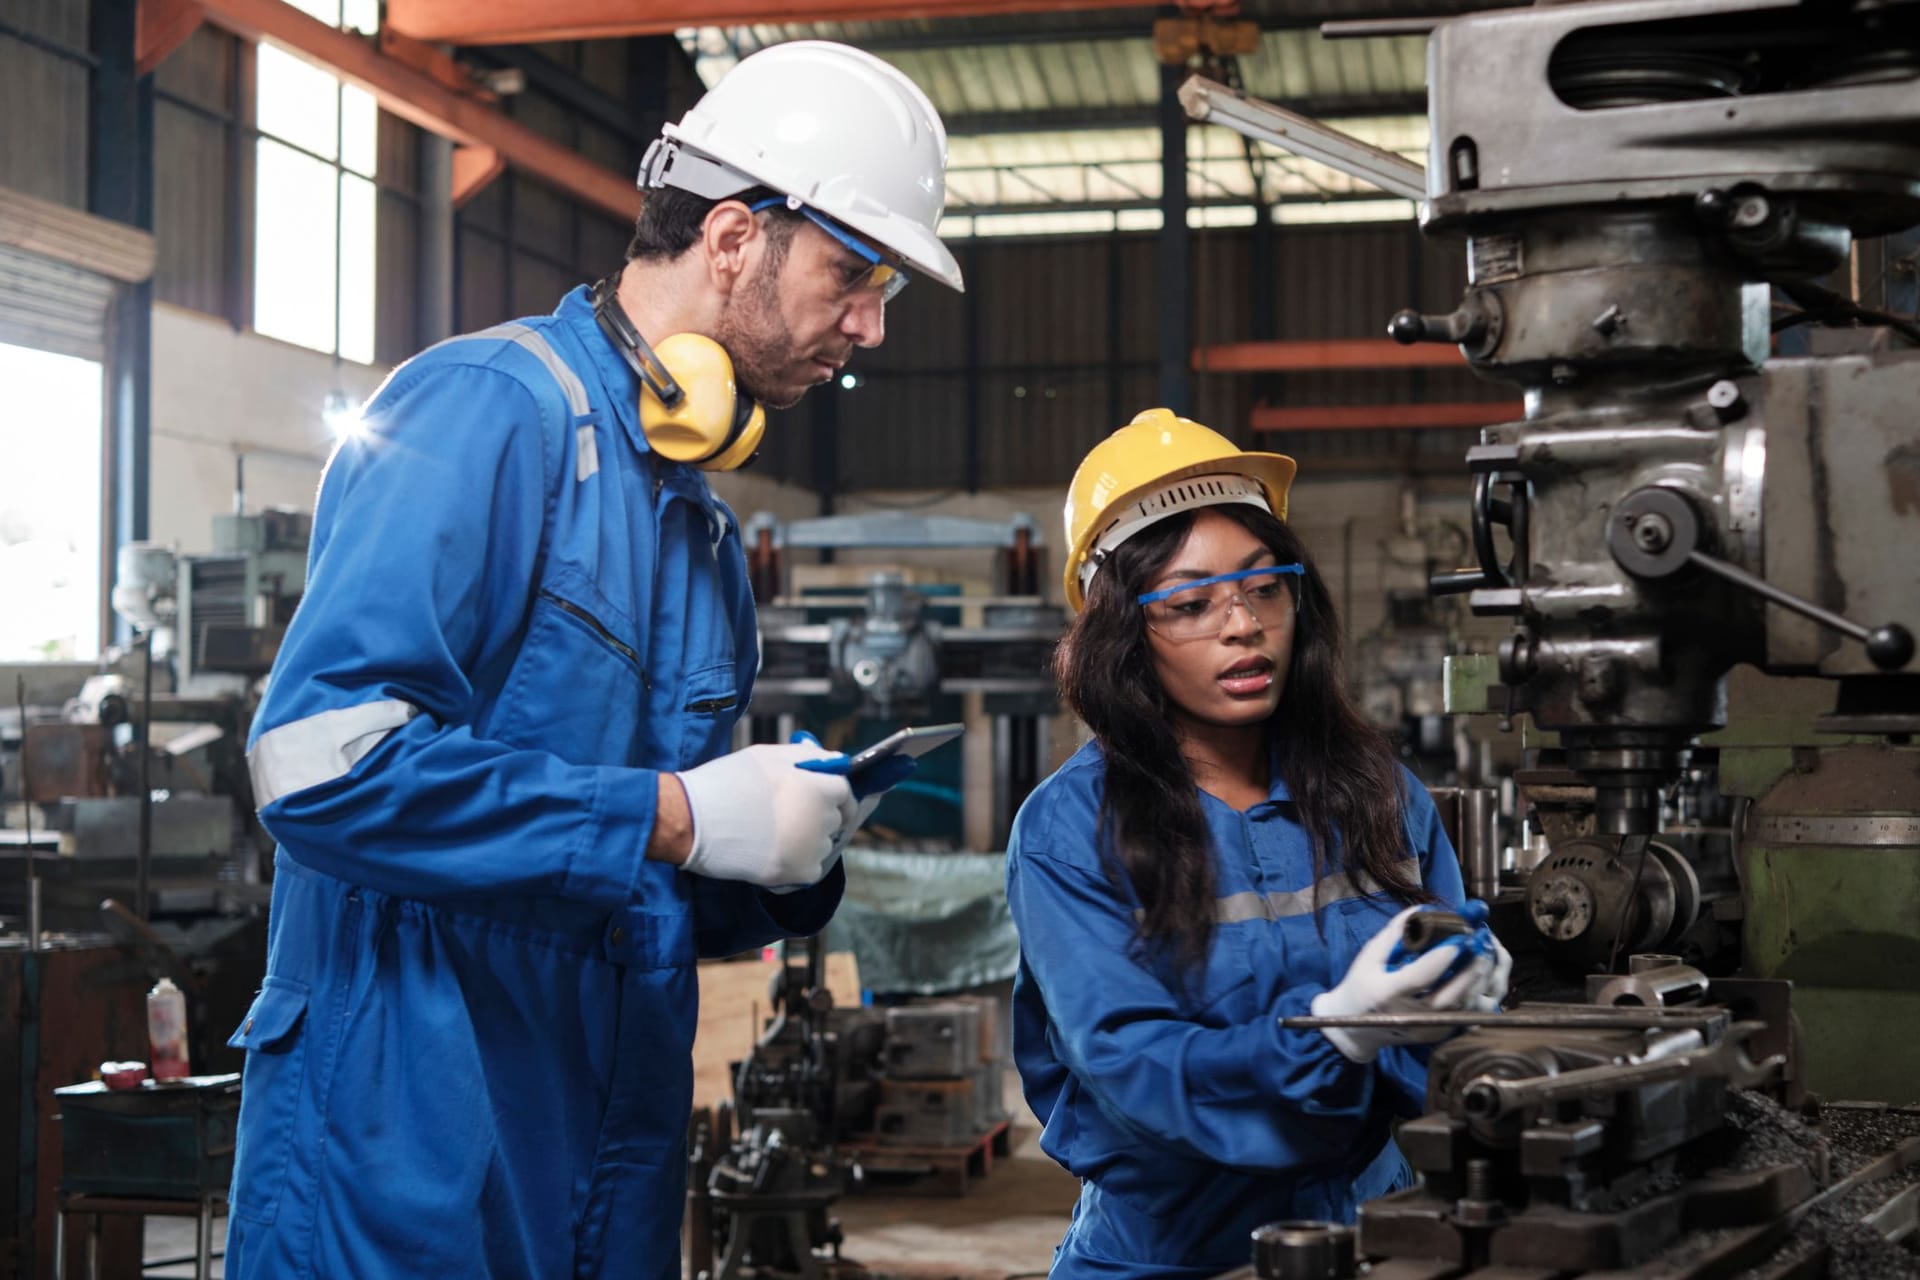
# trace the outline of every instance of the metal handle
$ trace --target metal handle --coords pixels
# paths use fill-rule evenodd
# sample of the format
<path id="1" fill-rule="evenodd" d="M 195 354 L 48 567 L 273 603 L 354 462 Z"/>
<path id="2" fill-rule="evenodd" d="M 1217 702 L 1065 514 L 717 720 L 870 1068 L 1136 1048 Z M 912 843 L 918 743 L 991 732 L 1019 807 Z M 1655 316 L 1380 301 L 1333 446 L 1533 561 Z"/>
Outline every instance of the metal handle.
<path id="1" fill-rule="evenodd" d="M 1529 509 L 1524 476 L 1518 473 L 1501 474 L 1482 470 L 1475 473 L 1471 512 L 1471 542 L 1480 566 L 1478 570 L 1463 569 L 1432 575 L 1427 589 L 1431 595 L 1460 594 L 1482 589 L 1497 589 L 1518 586 L 1528 578 L 1527 547 L 1529 536 Z M 1508 528 L 1514 550 L 1511 561 L 1501 563 L 1492 534 L 1495 524 Z M 1492 490 L 1496 483 L 1510 486 L 1510 499 L 1497 498 Z"/>
<path id="2" fill-rule="evenodd" d="M 1771 602 L 1863 643 L 1870 661 L 1885 672 L 1903 669 L 1915 654 L 1915 639 L 1907 627 L 1892 622 L 1870 627 L 1853 621 L 1785 591 L 1733 565 L 1695 549 L 1687 557 L 1688 562 Z"/>
<path id="3" fill-rule="evenodd" d="M 1869 659 L 1882 670 L 1891 671 L 1905 667 L 1916 651 L 1913 635 L 1905 626 L 1890 622 L 1875 627 L 1858 623 L 1784 590 L 1701 549 L 1705 531 L 1696 507 L 1675 489 L 1656 486 L 1635 491 L 1618 505 L 1609 524 L 1608 546 L 1616 562 L 1637 577 L 1656 580 L 1668 577 L 1691 565 L 1866 645 Z"/>
<path id="4" fill-rule="evenodd" d="M 1399 310 L 1388 322 L 1388 335 L 1401 345 L 1411 345 L 1422 341 L 1461 344 L 1477 343 L 1486 335 L 1489 317 L 1482 311 L 1464 307 L 1442 316 L 1424 315 L 1412 309 Z"/>

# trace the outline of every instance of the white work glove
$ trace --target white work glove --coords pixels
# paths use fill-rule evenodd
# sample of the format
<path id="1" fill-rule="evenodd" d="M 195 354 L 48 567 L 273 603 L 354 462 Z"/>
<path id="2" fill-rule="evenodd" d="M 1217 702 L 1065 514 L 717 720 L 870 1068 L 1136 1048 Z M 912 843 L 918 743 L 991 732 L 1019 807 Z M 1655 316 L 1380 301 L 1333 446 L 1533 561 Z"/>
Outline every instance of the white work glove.
<path id="1" fill-rule="evenodd" d="M 787 891 L 815 884 L 829 872 L 838 854 L 836 836 L 853 822 L 858 808 L 845 776 L 799 769 L 800 763 L 835 756 L 814 743 L 756 744 L 678 774 L 693 820 L 693 843 L 682 870 L 714 879 L 740 881 Z"/>
<path id="2" fill-rule="evenodd" d="M 1467 997 L 1464 1008 L 1476 1012 L 1490 1012 L 1499 1010 L 1507 993 L 1513 958 L 1500 942 L 1497 936 L 1489 932 L 1494 952 L 1492 966 L 1484 983 Z"/>
<path id="3" fill-rule="evenodd" d="M 1460 1010 L 1473 998 L 1489 990 L 1497 962 L 1493 956 L 1476 956 L 1456 974 L 1431 991 L 1460 957 L 1456 945 L 1438 945 L 1397 969 L 1388 969 L 1389 956 L 1403 935 L 1407 921 L 1420 907 L 1411 907 L 1399 913 L 1359 950 L 1340 983 L 1312 1000 L 1311 1011 L 1317 1018 L 1377 1014 L 1408 1014 Z M 1454 1028 L 1327 1028 L 1321 1032 L 1344 1056 L 1357 1063 L 1370 1063 L 1386 1045 L 1436 1042 L 1452 1035 Z M 1504 972 L 1499 983 L 1504 991 Z"/>

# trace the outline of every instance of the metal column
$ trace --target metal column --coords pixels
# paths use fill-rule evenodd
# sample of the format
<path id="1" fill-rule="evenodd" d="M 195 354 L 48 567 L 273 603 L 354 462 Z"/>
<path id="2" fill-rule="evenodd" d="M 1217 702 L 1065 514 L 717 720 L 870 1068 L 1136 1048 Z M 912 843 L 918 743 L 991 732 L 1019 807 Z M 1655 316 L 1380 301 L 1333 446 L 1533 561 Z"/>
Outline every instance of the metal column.
<path id="1" fill-rule="evenodd" d="M 1159 117 L 1161 136 L 1162 202 L 1164 218 L 1157 245 L 1160 394 L 1161 405 L 1185 416 L 1192 411 L 1191 351 L 1192 347 L 1191 241 L 1187 224 L 1187 131 L 1190 121 L 1176 94 L 1187 73 L 1184 67 L 1161 66 Z"/>
<path id="2" fill-rule="evenodd" d="M 455 220 L 452 199 L 452 141 L 430 132 L 422 132 L 420 165 L 418 321 L 415 345 L 423 349 L 454 335 L 454 256 Z"/>
<path id="3" fill-rule="evenodd" d="M 90 15 L 89 39 L 96 60 L 89 95 L 88 211 L 151 232 L 153 225 L 153 150 L 154 104 L 152 76 L 136 75 L 136 0 L 95 0 Z M 148 537 L 152 281 L 122 289 L 109 332 L 105 403 L 112 436 L 112 485 L 107 544 L 113 548 Z"/>

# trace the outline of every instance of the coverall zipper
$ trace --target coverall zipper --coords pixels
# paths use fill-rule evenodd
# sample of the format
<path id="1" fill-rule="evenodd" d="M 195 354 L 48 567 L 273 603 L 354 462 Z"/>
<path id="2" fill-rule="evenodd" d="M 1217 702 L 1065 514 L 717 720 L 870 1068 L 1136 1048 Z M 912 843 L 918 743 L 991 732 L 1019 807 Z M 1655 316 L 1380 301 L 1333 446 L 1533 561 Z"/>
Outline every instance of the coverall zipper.
<path id="1" fill-rule="evenodd" d="M 635 650 L 620 640 L 602 623 L 589 612 L 549 591 L 542 589 L 539 594 L 565 612 L 589 626 L 604 642 L 638 666 L 639 657 Z"/>

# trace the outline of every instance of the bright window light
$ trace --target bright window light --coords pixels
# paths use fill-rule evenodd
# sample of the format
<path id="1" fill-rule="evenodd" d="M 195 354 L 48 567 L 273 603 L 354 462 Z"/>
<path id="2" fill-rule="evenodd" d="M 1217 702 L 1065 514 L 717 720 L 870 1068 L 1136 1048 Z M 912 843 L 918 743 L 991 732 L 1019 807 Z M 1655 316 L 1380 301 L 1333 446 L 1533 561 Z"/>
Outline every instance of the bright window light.
<path id="1" fill-rule="evenodd" d="M 374 184 L 378 144 L 378 107 L 373 97 L 284 50 L 264 43 L 259 50 L 257 117 L 262 136 L 257 143 L 256 246 L 254 328 L 262 334 L 365 364 L 374 360 L 376 229 L 377 190 Z M 366 32 L 377 31 L 377 0 L 293 0 L 297 8 L 324 22 Z"/>
<path id="2" fill-rule="evenodd" d="M 351 175 L 341 176 L 339 300 L 340 321 L 338 354 L 344 359 L 371 364 L 374 359 L 376 188 L 370 180 Z"/>
<path id="3" fill-rule="evenodd" d="M 0 663 L 33 660 L 91 660 L 98 656 L 101 639 L 102 368 L 97 362 L 0 344 L 0 386 L 7 390 L 0 408 L 0 530 Z"/>
<path id="4" fill-rule="evenodd" d="M 257 151 L 255 326 L 258 332 L 330 354 L 334 347 L 337 268 L 335 256 L 335 186 L 338 173 L 332 166 L 268 139 L 260 139 Z"/>
<path id="5" fill-rule="evenodd" d="M 314 155 L 330 160 L 339 159 L 340 129 L 340 82 L 321 68 L 271 44 L 261 44 L 258 53 L 258 126 L 262 133 L 272 135 Z"/>

